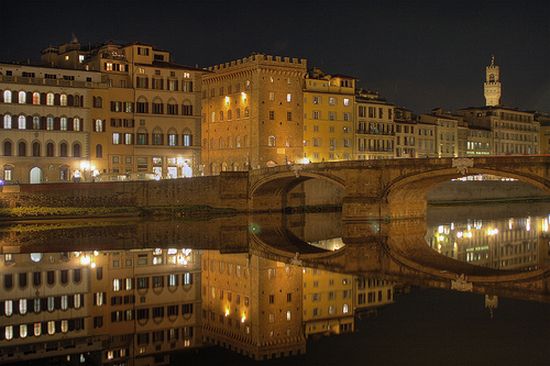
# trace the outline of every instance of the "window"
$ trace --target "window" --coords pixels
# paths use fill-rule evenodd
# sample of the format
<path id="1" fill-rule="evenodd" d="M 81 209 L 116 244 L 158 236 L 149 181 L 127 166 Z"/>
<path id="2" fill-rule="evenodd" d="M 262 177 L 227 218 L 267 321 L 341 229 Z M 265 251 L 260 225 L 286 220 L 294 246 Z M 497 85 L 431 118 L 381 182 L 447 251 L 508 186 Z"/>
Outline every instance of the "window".
<path id="1" fill-rule="evenodd" d="M 46 98 L 46 104 L 49 106 L 53 106 L 54 104 L 54 94 L 52 93 L 47 93 Z"/>
<path id="2" fill-rule="evenodd" d="M 4 129 L 11 129 L 12 127 L 12 119 L 11 115 L 4 115 L 3 126 Z"/>
<path id="3" fill-rule="evenodd" d="M 11 300 L 6 300 L 4 303 L 4 315 L 7 316 L 11 316 L 13 313 L 13 301 Z"/>
<path id="4" fill-rule="evenodd" d="M 287 114 L 287 121 L 292 121 L 292 112 L 288 111 Z"/>
<path id="5" fill-rule="evenodd" d="M 168 146 L 177 146 L 177 138 L 178 136 L 174 130 L 168 132 Z"/>
<path id="6" fill-rule="evenodd" d="M 104 130 L 104 124 L 102 120 L 98 119 L 95 122 L 94 127 L 94 131 L 97 132 L 103 132 Z"/>
<path id="7" fill-rule="evenodd" d="M 182 315 L 184 316 L 193 314 L 193 304 L 183 304 L 182 307 Z"/>
<path id="8" fill-rule="evenodd" d="M 182 106 L 182 114 L 188 116 L 192 116 L 193 114 L 193 106 L 188 102 L 184 102 L 184 103 Z"/>
<path id="9" fill-rule="evenodd" d="M 61 298 L 61 309 L 63 310 L 67 310 L 68 308 L 68 295 L 62 295 Z"/>
<path id="10" fill-rule="evenodd" d="M 189 132 L 183 134 L 183 146 L 192 146 L 192 134 Z"/>
<path id="11" fill-rule="evenodd" d="M 321 102 L 321 97 L 319 96 L 313 96 L 313 104 L 320 104 Z"/>
<path id="12" fill-rule="evenodd" d="M 275 118 L 275 112 L 273 111 L 269 111 L 268 116 L 269 114 L 269 120 L 274 120 Z"/>
<path id="13" fill-rule="evenodd" d="M 18 143 L 18 156 L 26 156 L 26 143 L 22 141 Z"/>
<path id="14" fill-rule="evenodd" d="M 54 129 L 54 118 L 50 116 L 48 116 L 46 120 L 46 129 L 50 131 Z"/>
<path id="15" fill-rule="evenodd" d="M 75 143 L 73 146 L 73 156 L 76 157 L 81 157 L 81 145 L 79 143 Z"/>
<path id="16" fill-rule="evenodd" d="M 66 131 L 67 129 L 67 118 L 65 117 L 61 117 L 60 120 L 60 130 L 62 131 Z"/>
<path id="17" fill-rule="evenodd" d="M 163 145 L 163 135 L 162 130 L 161 130 L 157 128 L 154 131 L 153 129 L 152 140 L 153 140 L 152 143 L 154 145 Z"/>
<path id="18" fill-rule="evenodd" d="M 277 146 L 276 145 L 276 137 L 274 136 L 269 136 L 268 139 L 268 146 L 273 147 Z"/>
<path id="19" fill-rule="evenodd" d="M 10 340 L 13 339 L 13 326 L 11 325 L 7 325 L 5 328 L 5 333 L 4 335 L 6 340 Z"/>
<path id="20" fill-rule="evenodd" d="M 329 101 L 328 99 L 329 105 L 336 105 L 336 98 L 334 97 L 329 97 Z"/>
<path id="21" fill-rule="evenodd" d="M 292 100 L 292 95 L 291 93 L 287 93 L 286 97 L 286 101 L 290 103 Z"/>
<path id="22" fill-rule="evenodd" d="M 75 131 L 79 131 L 81 130 L 80 119 L 78 118 L 74 118 L 73 121 L 73 130 Z"/>
<path id="23" fill-rule="evenodd" d="M 96 147 L 96 158 L 102 158 L 102 146 L 101 144 L 97 144 Z"/>
<path id="24" fill-rule="evenodd" d="M 4 103 L 12 103 L 12 92 L 9 90 L 5 90 L 3 94 Z"/>
<path id="25" fill-rule="evenodd" d="M 187 272 L 183 274 L 183 284 L 184 286 L 188 286 L 192 284 L 193 284 L 193 277 L 192 273 Z"/>
<path id="26" fill-rule="evenodd" d="M 19 312 L 22 316 L 23 315 L 27 313 L 27 299 L 20 299 L 19 302 Z"/>
<path id="27" fill-rule="evenodd" d="M 49 157 L 53 157 L 54 155 L 54 144 L 50 142 L 46 144 L 46 156 Z"/>
<path id="28" fill-rule="evenodd" d="M 63 106 L 67 106 L 67 95 L 63 94 L 61 94 L 60 97 L 60 105 Z"/>
<path id="29" fill-rule="evenodd" d="M 350 102 L 350 99 L 348 98 L 343 98 L 343 105 L 345 106 L 349 106 Z"/>
<path id="30" fill-rule="evenodd" d="M 290 321 L 291 319 L 291 312 L 289 309 L 286 313 L 286 317 L 287 321 Z"/>
<path id="31" fill-rule="evenodd" d="M 116 292 L 121 290 L 121 279 L 114 279 L 113 282 L 113 291 Z"/>
<path id="32" fill-rule="evenodd" d="M 26 338 L 28 335 L 28 331 L 27 324 L 21 324 L 19 327 L 19 333 L 21 338 Z"/>

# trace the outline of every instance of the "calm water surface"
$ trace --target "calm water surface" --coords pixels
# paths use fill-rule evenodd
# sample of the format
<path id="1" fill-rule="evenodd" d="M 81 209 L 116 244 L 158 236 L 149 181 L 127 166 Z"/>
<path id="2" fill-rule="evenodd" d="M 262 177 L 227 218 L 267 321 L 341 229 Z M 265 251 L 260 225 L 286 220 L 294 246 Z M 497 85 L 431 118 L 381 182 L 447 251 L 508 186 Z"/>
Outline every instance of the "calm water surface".
<path id="1" fill-rule="evenodd" d="M 539 271 L 550 266 L 549 239 L 549 208 L 547 204 L 518 204 L 501 206 L 471 206 L 431 209 L 427 221 L 401 224 L 371 223 L 362 226 L 341 224 L 338 214 L 321 214 L 214 219 L 209 221 L 129 222 L 122 220 L 98 223 L 70 221 L 41 224 L 23 224 L 0 228 L 2 255 L 0 259 L 0 363 L 97 365 L 242 364 L 329 365 L 353 364 L 388 365 L 550 365 L 550 305 L 545 301 L 527 301 L 515 293 L 511 299 L 492 291 L 460 292 L 422 286 L 414 277 L 389 275 L 371 256 L 390 242 L 407 242 L 409 252 L 432 264 L 500 274 Z M 355 253 L 341 262 L 338 253 Z"/>

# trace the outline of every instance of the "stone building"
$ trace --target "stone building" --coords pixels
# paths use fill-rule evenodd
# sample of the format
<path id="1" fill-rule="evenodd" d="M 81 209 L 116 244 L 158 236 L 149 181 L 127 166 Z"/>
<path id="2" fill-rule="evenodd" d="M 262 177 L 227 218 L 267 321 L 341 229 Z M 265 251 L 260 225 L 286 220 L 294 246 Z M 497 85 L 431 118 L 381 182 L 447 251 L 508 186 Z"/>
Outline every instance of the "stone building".
<path id="1" fill-rule="evenodd" d="M 247 57 L 208 68 L 210 72 L 203 75 L 202 82 L 202 163 L 207 174 L 217 174 L 221 171 L 257 169 L 261 167 L 300 162 L 303 157 L 303 79 L 307 70 L 306 60 L 302 59 L 256 54 Z"/>
<path id="2" fill-rule="evenodd" d="M 395 155 L 395 147 L 396 143 L 395 138 L 394 105 L 387 102 L 376 93 L 361 90 L 357 90 L 355 101 L 354 132 L 354 159 L 358 160 L 373 159 L 382 159 L 393 158 Z"/>
<path id="3" fill-rule="evenodd" d="M 484 83 L 484 94 L 486 103 L 484 104 L 487 106 L 500 106 L 501 93 L 500 70 L 499 66 L 495 64 L 495 60 L 494 56 L 492 56 L 490 65 L 486 67 L 486 80 Z"/>
<path id="4" fill-rule="evenodd" d="M 89 168 L 90 146 L 89 137 L 93 116 L 91 109 L 93 90 L 104 89 L 105 85 L 101 83 L 101 74 L 97 72 L 4 63 L 0 65 L 0 142 L 1 146 L 0 157 L 0 178 L 6 182 L 33 183 L 69 181 L 75 174 L 79 177 L 81 168 Z"/>
<path id="5" fill-rule="evenodd" d="M 413 158 L 417 157 L 417 140 L 416 135 L 418 131 L 416 116 L 414 116 L 410 110 L 403 108 L 395 108 L 395 114 L 394 118 L 396 135 L 395 156 L 397 158 Z"/>
<path id="6" fill-rule="evenodd" d="M 70 43 L 42 50 L 42 62 L 55 67 L 70 67 L 80 69 L 99 71 L 109 89 L 95 89 L 91 105 L 96 115 L 91 124 L 90 140 L 91 164 L 96 166 L 103 179 L 119 179 L 127 177 L 143 177 L 148 174 L 161 178 L 189 177 L 200 173 L 200 102 L 201 76 L 205 70 L 174 63 L 169 52 L 144 43 L 121 44 L 109 43 L 94 46 L 82 47 L 77 39 Z"/>
<path id="7" fill-rule="evenodd" d="M 458 125 L 461 119 L 460 117 L 454 116 L 449 113 L 444 112 L 441 108 L 436 108 L 429 114 L 423 114 L 419 115 L 419 121 L 425 123 L 435 125 L 435 152 L 437 157 L 457 157 L 459 152 Z"/>
<path id="8" fill-rule="evenodd" d="M 353 156 L 353 130 L 355 78 L 338 74 L 332 75 L 326 74 L 316 67 L 306 75 L 304 89 L 304 158 L 311 162 L 351 160 Z"/>

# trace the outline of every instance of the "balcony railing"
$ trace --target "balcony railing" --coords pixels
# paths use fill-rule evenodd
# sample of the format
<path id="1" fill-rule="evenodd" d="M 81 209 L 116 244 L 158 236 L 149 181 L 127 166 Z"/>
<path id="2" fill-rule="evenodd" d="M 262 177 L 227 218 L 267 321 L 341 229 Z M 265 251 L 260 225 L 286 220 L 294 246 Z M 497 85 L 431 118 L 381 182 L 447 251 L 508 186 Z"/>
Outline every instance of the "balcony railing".
<path id="1" fill-rule="evenodd" d="M 356 132 L 358 134 L 376 135 L 389 136 L 394 136 L 396 132 L 392 131 L 380 131 L 372 129 L 357 129 Z"/>
<path id="2" fill-rule="evenodd" d="M 14 76 L 0 75 L 0 82 L 19 84 L 42 85 L 56 86 L 65 87 L 86 88 L 90 88 L 107 87 L 107 83 L 74 80 L 56 79 L 36 78 L 30 77 Z"/>

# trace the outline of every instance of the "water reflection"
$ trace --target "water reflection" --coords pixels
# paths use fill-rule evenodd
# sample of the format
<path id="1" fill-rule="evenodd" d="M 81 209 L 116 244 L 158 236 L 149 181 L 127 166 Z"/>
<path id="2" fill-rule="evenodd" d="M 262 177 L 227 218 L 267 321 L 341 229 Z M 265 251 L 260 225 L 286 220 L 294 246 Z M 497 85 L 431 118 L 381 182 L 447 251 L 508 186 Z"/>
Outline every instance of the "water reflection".
<path id="1" fill-rule="evenodd" d="M 548 211 L 545 215 L 533 214 L 493 219 L 489 216 L 439 215 L 432 221 L 366 222 L 341 223 L 338 214 L 270 215 L 250 217 L 230 217 L 207 221 L 119 221 L 95 223 L 75 221 L 43 225 L 37 224 L 0 228 L 0 363 L 44 359 L 64 364 L 122 365 L 169 364 L 172 352 L 217 345 L 254 359 L 270 359 L 305 354 L 309 339 L 323 335 L 349 333 L 356 331 L 358 313 L 374 312 L 381 307 L 396 303 L 396 295 L 414 285 L 449 289 L 456 288 L 456 275 L 466 273 L 467 290 L 484 295 L 478 302 L 492 312 L 498 306 L 500 296 L 550 302 L 548 276 L 537 275 L 533 281 L 522 271 L 548 268 Z M 513 280 L 519 268 L 518 283 Z"/>
<path id="2" fill-rule="evenodd" d="M 292 265 L 246 253 L 223 254 L 216 250 L 194 250 L 183 248 L 152 248 L 118 251 L 91 251 L 3 254 L 1 290 L 0 296 L 0 362 L 53 358 L 69 363 L 109 364 L 158 363 L 168 362 L 168 352 L 211 344 L 217 344 L 255 359 L 264 359 L 301 354 L 306 351 L 306 338 L 313 334 L 335 334 L 354 331 L 354 315 L 358 310 L 370 309 L 393 302 L 394 284 L 390 282 Z"/>
<path id="3" fill-rule="evenodd" d="M 461 261 L 477 265 L 496 269 L 529 271 L 538 269 L 549 264 L 550 255 L 549 250 L 549 215 L 542 216 L 513 216 L 496 219 L 469 219 L 464 221 L 450 222 L 429 226 L 426 238 L 431 248 L 444 255 Z"/>

